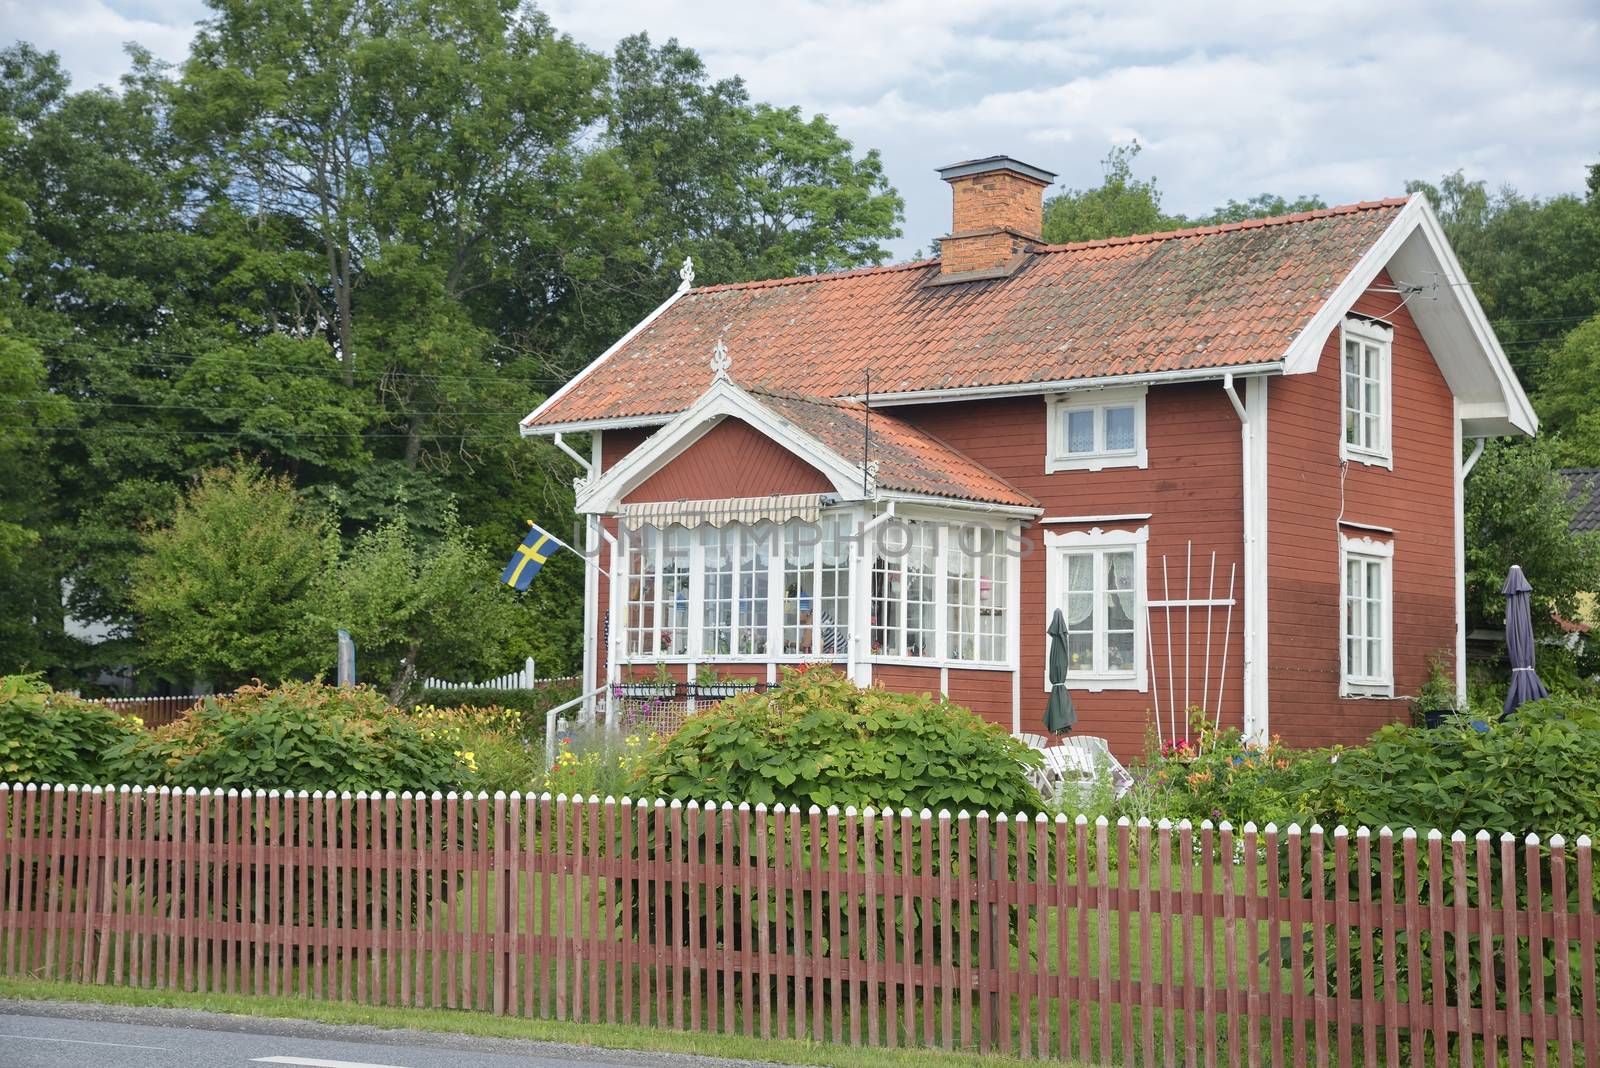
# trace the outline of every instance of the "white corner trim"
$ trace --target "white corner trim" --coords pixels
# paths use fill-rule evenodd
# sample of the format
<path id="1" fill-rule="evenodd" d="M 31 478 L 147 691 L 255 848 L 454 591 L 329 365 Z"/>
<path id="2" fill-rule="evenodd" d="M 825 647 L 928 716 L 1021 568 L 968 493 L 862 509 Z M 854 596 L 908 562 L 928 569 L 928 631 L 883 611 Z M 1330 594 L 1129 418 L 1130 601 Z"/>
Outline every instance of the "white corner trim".
<path id="1" fill-rule="evenodd" d="M 1484 446 L 1483 439 L 1477 439 L 1470 459 L 1463 460 L 1461 415 L 1457 401 L 1453 413 L 1454 469 L 1453 498 L 1454 601 L 1455 605 L 1454 678 L 1458 704 L 1465 703 L 1467 695 L 1466 655 L 1466 619 L 1464 531 L 1464 483 Z"/>
<path id="2" fill-rule="evenodd" d="M 1242 724 L 1245 737 L 1264 743 L 1270 736 L 1270 648 L 1268 567 L 1269 509 L 1268 464 L 1268 378 L 1250 379 L 1241 422 L 1244 601 L 1243 639 L 1244 643 Z"/>
<path id="3" fill-rule="evenodd" d="M 555 404 L 592 372 L 644 330 L 691 289 L 693 277 L 692 269 L 680 274 L 680 284 L 665 300 L 575 376 L 562 386 L 519 423 L 519 428 L 524 436 L 531 436 L 568 428 L 566 424 L 545 428 L 533 428 L 529 425 L 545 411 Z"/>
<path id="4" fill-rule="evenodd" d="M 1149 387 L 1144 384 L 1081 390 L 1046 396 L 1047 441 L 1044 468 L 1046 474 L 1073 471 L 1096 471 L 1118 468 L 1148 469 L 1146 401 Z M 1105 429 L 1103 409 L 1129 406 L 1134 409 L 1134 447 L 1128 450 L 1104 451 L 1074 455 L 1067 452 L 1062 422 L 1064 414 L 1073 411 L 1093 411 L 1097 446 L 1104 442 Z"/>

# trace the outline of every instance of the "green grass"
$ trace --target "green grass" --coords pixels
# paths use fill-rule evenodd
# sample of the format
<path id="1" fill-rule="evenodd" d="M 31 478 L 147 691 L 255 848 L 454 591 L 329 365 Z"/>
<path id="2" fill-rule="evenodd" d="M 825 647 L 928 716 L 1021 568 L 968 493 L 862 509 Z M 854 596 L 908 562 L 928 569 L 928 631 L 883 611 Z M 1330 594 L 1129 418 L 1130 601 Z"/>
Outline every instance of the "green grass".
<path id="1" fill-rule="evenodd" d="M 373 1007 L 296 998 L 190 993 L 0 978 L 0 997 L 29 1000 L 87 1002 L 119 1006 L 176 1008 L 259 1018 L 300 1020 L 391 1029 L 410 1029 L 506 1039 L 553 1042 L 610 1049 L 702 1055 L 713 1057 L 840 1068 L 869 1068 L 902 1066 L 924 1068 L 994 1068 L 1018 1064 L 1014 1059 L 926 1050 L 897 1051 L 833 1046 L 800 1041 L 710 1035 L 609 1024 L 589 1024 L 505 1017 L 460 1010 Z"/>

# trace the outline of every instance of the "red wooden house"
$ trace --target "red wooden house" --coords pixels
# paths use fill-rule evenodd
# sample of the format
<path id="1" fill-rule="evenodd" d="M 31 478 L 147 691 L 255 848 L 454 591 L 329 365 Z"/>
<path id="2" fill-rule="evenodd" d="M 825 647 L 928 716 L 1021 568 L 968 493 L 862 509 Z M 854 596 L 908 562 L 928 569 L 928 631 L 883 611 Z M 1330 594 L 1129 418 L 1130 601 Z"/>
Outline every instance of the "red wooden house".
<path id="1" fill-rule="evenodd" d="M 1123 755 L 1138 752 L 1153 716 L 1168 736 L 1189 708 L 1297 744 L 1353 742 L 1402 715 L 1436 653 L 1460 669 L 1463 642 L 1462 525 L 1463 440 L 1535 432 L 1536 418 L 1426 201 L 1414 196 L 1244 223 L 1067 245 L 1044 245 L 1038 235 L 1050 173 L 1004 156 L 943 168 L 954 195 L 954 222 L 937 261 L 695 289 L 687 263 L 680 290 L 521 423 L 524 435 L 552 435 L 584 466 L 576 501 L 613 583 L 589 568 L 584 674 L 591 687 L 667 669 L 683 680 L 704 669 L 773 680 L 782 664 L 833 661 L 863 684 L 942 693 L 1012 730 L 1038 731 L 1046 694 L 1046 628 L 1055 609 L 1064 614 L 1079 732 L 1103 736 Z M 573 431 L 590 435 L 587 457 L 560 439 Z"/>

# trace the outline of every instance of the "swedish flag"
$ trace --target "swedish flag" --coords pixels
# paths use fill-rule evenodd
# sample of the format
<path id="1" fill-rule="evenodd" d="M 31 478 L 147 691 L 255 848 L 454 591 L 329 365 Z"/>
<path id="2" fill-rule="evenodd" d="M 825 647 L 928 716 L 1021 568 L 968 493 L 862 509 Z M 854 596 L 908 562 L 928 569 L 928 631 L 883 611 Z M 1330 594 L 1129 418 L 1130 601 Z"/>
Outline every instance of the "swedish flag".
<path id="1" fill-rule="evenodd" d="M 556 538 L 529 521 L 529 532 L 502 573 L 501 582 L 518 590 L 526 590 L 549 557 L 566 546 Z"/>

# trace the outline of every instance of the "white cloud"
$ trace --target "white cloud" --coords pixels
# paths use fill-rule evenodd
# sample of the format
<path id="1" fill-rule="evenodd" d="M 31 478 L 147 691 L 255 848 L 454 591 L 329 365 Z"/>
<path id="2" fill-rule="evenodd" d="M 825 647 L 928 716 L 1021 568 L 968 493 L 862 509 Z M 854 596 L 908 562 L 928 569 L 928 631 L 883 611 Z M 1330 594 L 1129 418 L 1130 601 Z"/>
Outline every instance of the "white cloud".
<path id="1" fill-rule="evenodd" d="M 603 51 L 627 34 L 646 29 L 658 42 L 674 36 L 700 51 L 715 76 L 743 75 L 756 98 L 826 112 L 860 148 L 879 147 L 892 180 L 907 199 L 906 237 L 894 249 L 904 256 L 947 228 L 948 197 L 932 168 L 968 156 L 1007 151 L 1060 173 L 1069 187 L 1094 184 L 1107 146 L 1136 136 L 1146 148 L 1138 169 L 1158 177 L 1169 208 L 1193 213 L 1259 192 L 1316 193 L 1335 203 L 1397 194 L 1409 177 L 1434 178 L 1452 169 L 1542 195 L 1581 188 L 1585 164 L 1600 159 L 1600 89 L 1592 58 L 1600 52 L 1600 15 L 1587 0 L 1558 0 L 1524 11 L 1485 2 L 1401 4 L 1353 0 L 1310 10 L 1251 0 L 1222 5 L 1173 4 L 1144 0 L 1081 2 L 942 0 L 771 0 L 763 4 L 670 0 L 647 3 L 552 1 L 544 5 L 558 28 Z M 165 59 L 180 60 L 204 7 L 196 0 L 61 0 L 49 6 L 0 0 L 0 19 L 20 37 L 61 52 L 80 85 L 111 81 L 124 68 L 121 42 L 136 39 Z"/>

